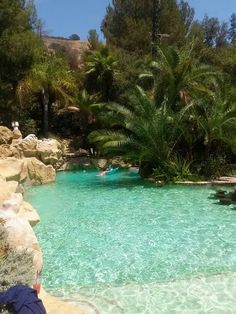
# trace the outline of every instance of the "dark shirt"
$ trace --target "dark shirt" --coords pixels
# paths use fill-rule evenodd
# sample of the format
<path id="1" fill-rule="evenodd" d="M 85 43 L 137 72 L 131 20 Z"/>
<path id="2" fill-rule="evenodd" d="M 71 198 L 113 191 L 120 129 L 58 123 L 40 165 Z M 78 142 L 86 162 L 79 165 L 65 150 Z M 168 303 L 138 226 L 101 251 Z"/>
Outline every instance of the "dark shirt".
<path id="1" fill-rule="evenodd" d="M 35 290 L 27 286 L 22 285 L 18 285 L 8 289 L 5 293 L 0 293 L 0 305 L 11 305 L 15 314 L 46 314 L 46 311 L 41 300 L 38 298 L 37 293 Z"/>

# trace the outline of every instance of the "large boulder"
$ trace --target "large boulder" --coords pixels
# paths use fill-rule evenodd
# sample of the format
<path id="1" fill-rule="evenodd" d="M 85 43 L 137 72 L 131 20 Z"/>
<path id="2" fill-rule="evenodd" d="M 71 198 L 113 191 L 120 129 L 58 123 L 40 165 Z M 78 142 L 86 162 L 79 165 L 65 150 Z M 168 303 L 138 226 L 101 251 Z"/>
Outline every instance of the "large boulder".
<path id="1" fill-rule="evenodd" d="M 38 152 L 36 148 L 38 142 L 38 138 L 33 134 L 30 134 L 19 142 L 15 147 L 21 152 L 24 157 L 38 157 Z"/>
<path id="2" fill-rule="evenodd" d="M 40 218 L 37 212 L 32 206 L 32 205 L 27 202 L 23 201 L 20 207 L 20 209 L 18 213 L 18 217 L 19 216 L 25 219 L 29 222 L 31 226 L 35 226 L 36 224 L 40 222 Z"/>
<path id="3" fill-rule="evenodd" d="M 13 136 L 13 134 L 11 130 L 6 127 L 2 126 L 0 126 L 0 145 L 3 144 L 7 144 L 11 143 Z"/>
<path id="4" fill-rule="evenodd" d="M 2 144 L 4 145 L 0 145 L 0 156 L 1 158 L 12 157 L 14 154 L 9 144 Z"/>
<path id="5" fill-rule="evenodd" d="M 23 182 L 27 177 L 27 171 L 26 164 L 24 159 L 17 159 L 13 157 L 8 157 L 10 158 L 0 159 L 0 175 L 8 181 L 14 181 Z"/>
<path id="6" fill-rule="evenodd" d="M 33 253 L 33 257 L 34 267 L 35 272 L 41 272 L 43 263 L 41 250 L 38 242 L 33 230 L 28 221 L 23 218 L 19 217 L 14 211 L 10 210 L 0 210 L 0 217 L 4 222 L 4 226 L 8 233 L 8 242 L 10 247 L 13 248 L 27 250 Z"/>
<path id="7" fill-rule="evenodd" d="M 16 186 L 14 190 L 9 188 L 8 194 L 9 195 L 5 194 L 5 198 L 1 203 L 0 209 L 3 211 L 11 211 L 17 214 L 19 217 L 23 218 L 29 222 L 31 226 L 33 226 L 37 224 L 40 220 L 40 218 L 38 214 L 34 208 L 28 203 L 23 200 L 23 197 L 21 193 L 16 193 Z M 10 190 L 15 191 L 12 193 L 10 193 Z M 14 183 L 13 181 L 10 183 Z M 6 184 L 8 183 L 7 181 Z"/>
<path id="8" fill-rule="evenodd" d="M 28 175 L 30 180 L 33 185 L 43 184 L 53 182 L 55 181 L 56 175 L 55 169 L 50 165 L 46 165 L 37 159 L 33 157 L 34 158 L 25 158 L 27 161 Z"/>
<path id="9" fill-rule="evenodd" d="M 21 204 L 23 203 L 23 197 L 21 193 L 12 193 L 10 197 L 3 202 L 2 206 L 2 210 L 5 211 L 12 211 L 17 214 L 19 212 Z"/>
<path id="10" fill-rule="evenodd" d="M 38 141 L 36 149 L 37 149 L 39 158 L 41 161 L 47 165 L 56 165 L 58 162 L 62 157 L 63 152 L 62 151 L 62 146 L 57 140 L 53 139 L 44 139 L 46 140 Z"/>
<path id="11" fill-rule="evenodd" d="M 18 182 L 14 181 L 8 181 L 8 183 L 5 179 L 1 178 L 0 179 L 0 207 L 1 207 L 4 201 L 9 198 L 12 194 L 16 192 L 18 187 Z"/>
<path id="12" fill-rule="evenodd" d="M 15 129 L 14 128 L 13 133 L 12 145 L 16 145 L 22 141 L 22 134 L 20 130 L 19 129 Z"/>

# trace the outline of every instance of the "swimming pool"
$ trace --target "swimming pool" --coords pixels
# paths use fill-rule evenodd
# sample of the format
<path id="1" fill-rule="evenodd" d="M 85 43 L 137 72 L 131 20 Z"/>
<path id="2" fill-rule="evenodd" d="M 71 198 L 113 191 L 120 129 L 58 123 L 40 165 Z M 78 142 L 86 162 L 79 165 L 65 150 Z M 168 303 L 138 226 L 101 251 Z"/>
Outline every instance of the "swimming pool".
<path id="1" fill-rule="evenodd" d="M 59 173 L 55 184 L 33 187 L 27 193 L 27 199 L 38 211 L 41 217 L 41 223 L 37 225 L 36 232 L 44 254 L 44 285 L 47 291 L 76 303 L 93 313 L 123 313 L 127 314 L 150 313 L 194 313 L 205 313 L 204 311 L 214 309 L 213 313 L 231 313 L 232 309 L 236 310 L 236 279 L 235 275 L 236 265 L 236 236 L 235 227 L 236 211 L 217 204 L 209 196 L 212 191 L 210 187 L 186 186 L 166 186 L 159 188 L 145 182 L 136 175 L 132 175 L 127 172 L 119 172 L 112 176 L 98 177 L 95 171 L 82 172 L 73 172 Z"/>

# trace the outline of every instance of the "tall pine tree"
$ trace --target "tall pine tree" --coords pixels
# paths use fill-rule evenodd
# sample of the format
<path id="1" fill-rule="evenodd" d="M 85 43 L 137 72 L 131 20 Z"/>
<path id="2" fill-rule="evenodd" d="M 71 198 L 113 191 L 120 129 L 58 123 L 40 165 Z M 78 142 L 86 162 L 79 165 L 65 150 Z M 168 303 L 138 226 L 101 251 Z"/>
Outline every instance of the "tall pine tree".
<path id="1" fill-rule="evenodd" d="M 157 0 L 148 0 L 144 1 L 138 0 L 113 0 L 111 5 L 108 6 L 106 15 L 102 23 L 102 30 L 108 43 L 112 45 L 123 49 L 131 53 L 136 52 L 134 53 L 146 54 L 151 52 L 152 42 L 156 42 L 158 34 L 167 34 L 169 38 L 164 41 L 171 44 L 182 45 L 189 31 L 192 22 L 193 14 L 193 10 L 188 5 L 186 1 L 182 1 L 178 4 L 177 0 L 164 0 L 160 2 Z"/>
<path id="2" fill-rule="evenodd" d="M 229 37 L 232 44 L 236 44 L 236 14 L 235 13 L 233 14 L 232 15 L 230 20 L 230 24 Z"/>

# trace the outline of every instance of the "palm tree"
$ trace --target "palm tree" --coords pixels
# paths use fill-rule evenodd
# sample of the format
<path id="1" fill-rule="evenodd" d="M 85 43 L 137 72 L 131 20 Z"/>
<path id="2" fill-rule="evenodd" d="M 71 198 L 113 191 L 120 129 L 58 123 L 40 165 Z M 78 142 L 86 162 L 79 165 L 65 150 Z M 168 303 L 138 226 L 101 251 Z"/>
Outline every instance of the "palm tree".
<path id="1" fill-rule="evenodd" d="M 157 54 L 157 47 L 159 43 L 158 24 L 159 26 L 160 9 L 161 1 L 159 0 L 153 0 L 153 13 L 152 30 L 152 54 L 153 58 L 156 58 Z"/>
<path id="2" fill-rule="evenodd" d="M 140 80 L 153 79 L 153 93 L 157 103 L 161 104 L 166 99 L 169 107 L 176 111 L 179 107 L 179 105 L 186 105 L 190 103 L 195 95 L 199 96 L 199 93 L 210 93 L 207 83 L 219 74 L 210 67 L 200 64 L 192 55 L 192 49 L 186 49 L 179 50 L 173 47 L 158 48 L 158 60 L 151 62 L 149 72 L 140 75 Z"/>
<path id="3" fill-rule="evenodd" d="M 28 76 L 20 82 L 17 89 L 17 93 L 19 97 L 21 103 L 31 95 L 37 95 L 43 111 L 43 133 L 45 137 L 48 137 L 49 123 L 48 118 L 50 109 L 52 105 L 56 100 L 60 100 L 67 103 L 72 99 L 71 96 L 75 87 L 75 81 L 73 75 L 65 61 L 61 58 L 55 55 L 50 55 L 46 54 L 41 57 L 39 62 L 35 63 Z"/>
<path id="4" fill-rule="evenodd" d="M 153 168 L 158 167 L 160 164 L 169 159 L 171 153 L 178 140 L 179 136 L 178 123 L 173 123 L 177 117 L 167 108 L 165 102 L 161 107 L 157 107 L 154 101 L 148 97 L 144 91 L 140 87 L 136 86 L 134 93 L 131 97 L 127 106 L 116 104 L 108 104 L 107 107 L 111 116 L 110 118 L 111 124 L 111 129 L 95 131 L 90 134 L 90 140 L 98 145 L 99 149 L 103 151 L 116 154 L 120 153 L 127 158 L 133 161 L 139 162 L 141 168 L 152 172 Z"/>
<path id="5" fill-rule="evenodd" d="M 109 54 L 109 51 L 107 47 L 104 47 L 98 51 L 92 51 L 87 60 L 86 65 L 86 70 L 87 86 L 89 91 L 97 93 L 97 92 L 101 93 L 102 99 L 103 101 L 107 101 L 110 99 L 112 86 L 115 73 L 115 68 L 117 64 L 117 60 Z"/>
<path id="6" fill-rule="evenodd" d="M 199 101 L 195 104 L 194 108 L 195 118 L 199 129 L 198 132 L 204 140 L 204 144 L 206 148 L 205 154 L 205 158 L 208 158 L 212 148 L 213 144 L 216 143 L 218 151 L 221 144 L 226 144 L 233 150 L 235 149 L 236 119 L 236 94 L 231 95 L 228 90 L 224 92 L 223 87 L 218 87 L 218 91 L 214 94 L 209 97 Z"/>

